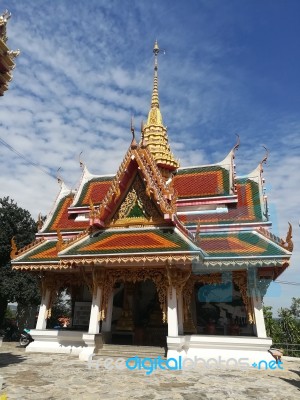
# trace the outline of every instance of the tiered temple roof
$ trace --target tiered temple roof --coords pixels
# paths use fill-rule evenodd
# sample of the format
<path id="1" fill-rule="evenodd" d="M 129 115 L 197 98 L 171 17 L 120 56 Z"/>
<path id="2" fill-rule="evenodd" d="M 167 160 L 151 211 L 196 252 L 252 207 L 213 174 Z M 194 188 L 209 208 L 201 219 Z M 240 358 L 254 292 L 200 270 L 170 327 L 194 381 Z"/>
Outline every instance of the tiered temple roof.
<path id="1" fill-rule="evenodd" d="M 5 91 L 8 89 L 8 84 L 12 79 L 12 71 L 15 67 L 14 59 L 19 55 L 19 50 L 15 51 L 10 50 L 7 44 L 6 25 L 11 15 L 7 10 L 0 16 L 0 96 L 3 96 Z"/>
<path id="2" fill-rule="evenodd" d="M 186 167 L 180 168 L 171 151 L 159 108 L 158 93 L 158 71 L 157 62 L 158 46 L 156 41 L 154 49 L 155 59 L 154 80 L 151 105 L 147 123 L 143 125 L 140 144 L 136 143 L 134 131 L 132 142 L 116 174 L 107 176 L 92 175 L 84 164 L 80 184 L 74 193 L 61 182 L 61 190 L 47 219 L 37 235 L 38 241 L 31 246 L 14 254 L 13 266 L 17 269 L 47 270 L 54 269 L 74 269 L 97 264 L 125 266 L 129 264 L 153 265 L 166 262 L 192 262 L 194 273 L 220 272 L 220 268 L 259 267 L 263 275 L 274 279 L 288 266 L 292 249 L 291 228 L 285 241 L 268 233 L 271 226 L 263 185 L 263 162 L 247 176 L 236 177 L 234 160 L 239 141 L 222 162 L 211 165 Z"/>

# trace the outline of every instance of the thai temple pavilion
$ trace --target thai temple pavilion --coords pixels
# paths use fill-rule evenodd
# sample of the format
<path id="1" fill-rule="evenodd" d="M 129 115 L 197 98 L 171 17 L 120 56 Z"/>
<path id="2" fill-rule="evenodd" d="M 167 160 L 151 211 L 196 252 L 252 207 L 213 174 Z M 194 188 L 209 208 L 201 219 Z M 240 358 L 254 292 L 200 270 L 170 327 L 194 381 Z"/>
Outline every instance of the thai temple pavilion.
<path id="1" fill-rule="evenodd" d="M 35 242 L 20 251 L 12 246 L 13 268 L 39 274 L 42 282 L 42 300 L 35 329 L 31 332 L 35 340 L 27 347 L 27 351 L 61 352 L 79 354 L 80 359 L 85 360 L 106 343 L 167 346 L 169 357 L 186 356 L 215 357 L 248 357 L 252 359 L 267 359 L 271 340 L 266 334 L 262 306 L 262 300 L 271 281 L 275 279 L 288 267 L 292 249 L 291 226 L 284 241 L 271 233 L 266 196 L 264 192 L 263 161 L 248 176 L 236 177 L 234 158 L 239 142 L 233 147 L 223 161 L 212 165 L 181 167 L 171 149 L 160 109 L 158 86 L 158 45 L 156 41 L 154 48 L 154 78 L 150 110 L 138 139 L 132 126 L 132 141 L 116 173 L 111 175 L 92 175 L 81 161 L 82 175 L 79 186 L 75 192 L 67 188 L 63 181 L 59 179 L 60 189 L 52 210 L 37 234 Z M 66 289 L 72 300 L 72 323 L 64 330 L 47 329 L 47 320 L 51 314 L 51 306 L 58 292 Z"/>
<path id="2" fill-rule="evenodd" d="M 11 71 L 15 68 L 14 58 L 19 55 L 19 51 L 14 51 L 10 50 L 7 46 L 6 26 L 7 22 L 11 15 L 7 10 L 0 16 L 0 96 L 3 96 L 4 92 L 8 89 L 8 83 L 11 81 L 12 77 Z"/>

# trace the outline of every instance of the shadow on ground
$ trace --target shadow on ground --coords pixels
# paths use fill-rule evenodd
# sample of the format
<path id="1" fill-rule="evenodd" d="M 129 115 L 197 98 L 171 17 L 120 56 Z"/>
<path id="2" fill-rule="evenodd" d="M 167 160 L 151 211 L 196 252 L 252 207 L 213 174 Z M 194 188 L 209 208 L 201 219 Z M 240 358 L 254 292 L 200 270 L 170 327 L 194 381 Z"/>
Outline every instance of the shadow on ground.
<path id="1" fill-rule="evenodd" d="M 280 378 L 282 380 L 294 386 L 300 390 L 300 371 L 295 370 L 291 370 L 289 371 L 295 373 L 299 377 L 298 379 L 294 379 Z"/>
<path id="2" fill-rule="evenodd" d="M 9 352 L 4 352 L 6 353 L 0 353 L 0 368 L 5 367 L 11 364 L 15 364 L 20 363 L 26 360 L 26 357 L 22 356 L 24 355 L 19 355 L 13 354 Z"/>

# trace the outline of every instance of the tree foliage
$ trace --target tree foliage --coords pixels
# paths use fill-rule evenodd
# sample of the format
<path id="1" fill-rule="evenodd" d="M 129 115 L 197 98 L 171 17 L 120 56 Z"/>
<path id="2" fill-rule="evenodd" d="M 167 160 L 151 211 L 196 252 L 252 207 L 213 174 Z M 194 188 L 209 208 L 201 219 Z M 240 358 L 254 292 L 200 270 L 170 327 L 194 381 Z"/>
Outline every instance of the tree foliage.
<path id="1" fill-rule="evenodd" d="M 277 321 L 273 318 L 272 307 L 268 306 L 266 308 L 266 305 L 263 309 L 264 314 L 265 324 L 267 336 L 272 338 L 273 342 L 277 342 L 277 343 L 281 341 L 280 327 Z"/>
<path id="2" fill-rule="evenodd" d="M 51 310 L 51 316 L 48 321 L 47 323 L 47 327 L 49 328 L 53 328 L 58 325 L 58 321 L 60 317 L 71 317 L 71 302 L 70 298 L 66 293 L 66 291 L 64 291 L 59 293 L 55 300 Z"/>
<path id="3" fill-rule="evenodd" d="M 300 298 L 297 298 L 293 297 L 292 300 L 292 304 L 290 308 L 292 315 L 293 315 L 297 318 L 300 318 Z"/>
<path id="4" fill-rule="evenodd" d="M 38 278 L 34 275 L 12 270 L 10 261 L 11 241 L 13 236 L 18 249 L 22 248 L 34 240 L 37 228 L 35 222 L 28 211 L 18 206 L 13 200 L 8 197 L 0 198 L 0 326 L 2 321 L 8 302 L 17 302 L 24 305 L 34 304 L 38 304 L 40 300 Z"/>
<path id="5" fill-rule="evenodd" d="M 278 313 L 280 319 L 279 320 L 280 327 L 283 334 L 283 337 L 287 343 L 300 343 L 299 323 L 293 314 L 290 309 L 282 308 L 281 307 Z"/>
<path id="6" fill-rule="evenodd" d="M 292 304 L 290 308 L 281 308 L 278 312 L 279 318 L 275 319 L 272 314 L 272 307 L 264 307 L 264 316 L 267 335 L 272 338 L 273 343 L 280 344 L 288 344 L 288 351 L 285 351 L 285 355 L 295 355 L 292 344 L 296 345 L 300 345 L 300 321 L 299 317 L 300 311 L 300 298 L 292 298 Z"/>

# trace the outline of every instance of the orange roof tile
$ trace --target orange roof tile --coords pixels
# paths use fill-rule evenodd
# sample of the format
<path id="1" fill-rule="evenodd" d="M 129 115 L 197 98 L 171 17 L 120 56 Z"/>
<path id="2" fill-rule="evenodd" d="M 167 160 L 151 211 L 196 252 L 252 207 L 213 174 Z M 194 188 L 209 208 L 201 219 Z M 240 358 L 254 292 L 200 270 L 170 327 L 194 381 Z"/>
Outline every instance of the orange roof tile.
<path id="1" fill-rule="evenodd" d="M 219 166 L 209 166 L 207 167 L 200 167 L 181 169 L 174 178 L 174 187 L 177 192 L 179 198 L 189 198 L 204 197 L 217 196 L 229 194 L 229 171 Z"/>

